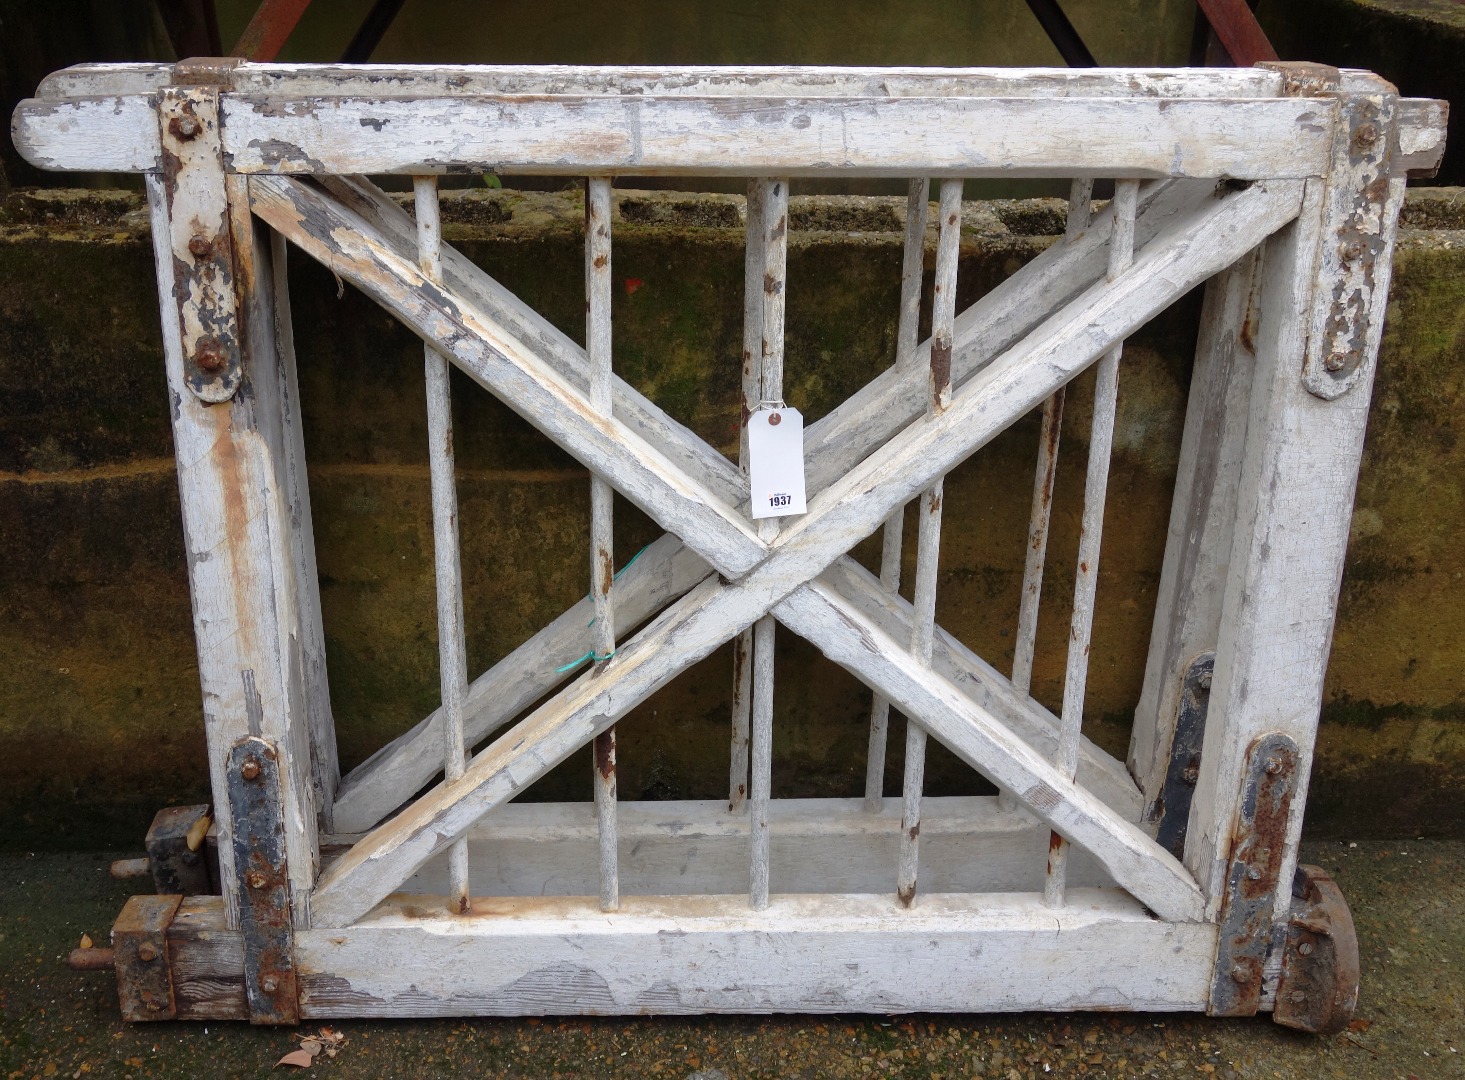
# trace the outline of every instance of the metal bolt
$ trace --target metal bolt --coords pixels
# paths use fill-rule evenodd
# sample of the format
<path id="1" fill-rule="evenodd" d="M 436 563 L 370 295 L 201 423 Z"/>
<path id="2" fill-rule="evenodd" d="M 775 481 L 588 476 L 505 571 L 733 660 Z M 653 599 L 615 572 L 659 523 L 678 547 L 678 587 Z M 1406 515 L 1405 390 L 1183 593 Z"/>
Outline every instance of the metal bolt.
<path id="1" fill-rule="evenodd" d="M 193 235 L 188 242 L 188 249 L 192 255 L 200 259 L 204 258 L 211 254 L 213 249 L 213 243 L 211 239 L 201 233 Z"/>
<path id="2" fill-rule="evenodd" d="M 1378 137 L 1378 127 L 1371 123 L 1364 123 L 1355 129 L 1353 137 L 1354 146 L 1359 149 L 1364 149 L 1375 143 Z"/>
<path id="3" fill-rule="evenodd" d="M 156 959 L 158 955 L 156 947 L 152 942 L 143 942 L 138 949 L 138 956 L 141 961 L 150 963 Z"/>
<path id="4" fill-rule="evenodd" d="M 253 758 L 248 758 L 242 764 L 240 768 L 241 776 L 246 780 L 254 780 L 259 777 L 261 770 L 260 762 Z"/>
<path id="5" fill-rule="evenodd" d="M 1303 1003 L 1306 999 L 1306 992 L 1299 990 L 1294 990 L 1288 995 L 1291 1002 L 1298 1004 Z"/>
<path id="6" fill-rule="evenodd" d="M 261 981 L 261 988 L 267 993 L 273 993 L 277 991 L 279 987 L 279 981 L 277 977 L 273 975 L 266 975 Z"/>
<path id="7" fill-rule="evenodd" d="M 1362 240 L 1353 239 L 1340 244 L 1339 251 L 1341 258 L 1347 263 L 1355 262 L 1367 252 L 1367 246 Z"/>
<path id="8" fill-rule="evenodd" d="M 1247 983 L 1250 979 L 1250 970 L 1246 965 L 1239 963 L 1233 965 L 1230 971 L 1231 978 L 1238 983 Z"/>
<path id="9" fill-rule="evenodd" d="M 202 131 L 202 126 L 196 118 L 187 115 L 172 118 L 169 123 L 169 131 L 176 137 L 185 141 L 194 139 Z"/>
<path id="10" fill-rule="evenodd" d="M 1268 775 L 1277 775 L 1283 770 L 1283 764 L 1279 758 L 1268 758 L 1265 764 L 1265 770 Z"/>
<path id="11" fill-rule="evenodd" d="M 246 876 L 246 881 L 249 887 L 256 890 L 263 889 L 268 883 L 267 875 L 263 872 L 258 870 L 254 870 L 249 872 Z"/>
<path id="12" fill-rule="evenodd" d="M 1298 952 L 1304 956 L 1308 956 L 1312 954 L 1314 950 L 1313 944 L 1309 942 L 1301 942 L 1298 947 Z"/>
<path id="13" fill-rule="evenodd" d="M 194 361 L 197 367 L 201 370 L 208 373 L 216 373 L 224 369 L 226 365 L 226 359 L 222 351 L 217 344 L 211 342 L 200 345 L 196 351 Z"/>
<path id="14" fill-rule="evenodd" d="M 1211 689 L 1213 681 L 1213 675 L 1210 671 L 1201 675 L 1198 680 L 1198 685 L 1200 690 L 1207 692 Z"/>
<path id="15" fill-rule="evenodd" d="M 1262 871 L 1258 868 L 1253 866 L 1247 869 L 1246 875 L 1249 880 L 1260 880 L 1262 876 Z"/>
<path id="16" fill-rule="evenodd" d="M 1198 768 L 1193 766 L 1183 770 L 1182 774 L 1182 778 L 1187 785 L 1195 785 L 1198 781 Z"/>
<path id="17" fill-rule="evenodd" d="M 1334 352 L 1325 358 L 1324 363 L 1324 368 L 1330 372 L 1337 372 L 1341 370 L 1346 366 L 1347 360 L 1346 354 L 1339 352 Z"/>

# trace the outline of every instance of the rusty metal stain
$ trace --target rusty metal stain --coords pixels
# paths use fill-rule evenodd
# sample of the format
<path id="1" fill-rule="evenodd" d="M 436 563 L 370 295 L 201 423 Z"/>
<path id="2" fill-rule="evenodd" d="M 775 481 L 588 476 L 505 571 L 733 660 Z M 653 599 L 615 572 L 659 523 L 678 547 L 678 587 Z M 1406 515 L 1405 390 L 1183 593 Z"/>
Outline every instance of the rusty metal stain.
<path id="1" fill-rule="evenodd" d="M 614 727 L 594 737 L 593 744 L 594 765 L 597 772 L 603 779 L 609 781 L 614 779 L 616 772 L 616 739 Z"/>
<path id="2" fill-rule="evenodd" d="M 1316 1034 L 1334 1034 L 1345 1030 L 1356 1008 L 1360 981 L 1360 958 L 1356 933 L 1351 913 L 1338 886 L 1321 867 L 1301 864 L 1293 880 L 1293 900 L 1273 1014 L 1276 1023 Z"/>
<path id="3" fill-rule="evenodd" d="M 1232 840 L 1208 1013 L 1214 1016 L 1254 1015 L 1260 1004 L 1263 969 L 1272 934 L 1276 892 L 1285 849 L 1287 824 L 1298 777 L 1300 753 L 1294 740 L 1281 733 L 1268 733 L 1255 740 L 1248 752 L 1242 800 Z"/>
<path id="4" fill-rule="evenodd" d="M 236 870 L 240 877 L 239 916 L 244 955 L 245 988 L 252 1024 L 293 1024 L 299 1021 L 299 1000 L 294 958 L 290 888 L 286 864 L 278 754 L 274 745 L 256 736 L 247 736 L 231 746 L 226 769 L 226 781 L 232 818 L 233 846 Z"/>

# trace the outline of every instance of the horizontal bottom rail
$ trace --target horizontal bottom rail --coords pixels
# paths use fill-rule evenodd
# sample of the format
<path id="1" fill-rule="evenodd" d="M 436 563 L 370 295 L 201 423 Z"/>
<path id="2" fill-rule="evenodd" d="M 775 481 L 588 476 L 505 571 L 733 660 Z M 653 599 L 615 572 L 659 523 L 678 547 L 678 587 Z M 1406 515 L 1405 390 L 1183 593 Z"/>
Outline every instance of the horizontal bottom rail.
<path id="1" fill-rule="evenodd" d="M 662 896 L 745 892 L 749 873 L 749 817 L 728 811 L 725 800 L 701 801 L 622 802 L 617 805 L 620 889 L 623 894 Z M 877 815 L 866 810 L 862 799 L 787 799 L 770 801 L 770 887 L 774 893 L 894 893 L 901 821 L 901 799 L 891 797 Z M 468 834 L 474 896 L 597 896 L 598 834 L 592 803 L 502 804 Z M 923 803 L 920 873 L 923 891 L 964 893 L 1042 890 L 1051 828 L 1021 807 L 1003 808 L 996 796 L 927 798 Z M 446 855 L 434 856 L 399 891 L 427 894 L 447 893 Z M 1074 885 L 1110 886 L 1114 882 L 1095 859 L 1075 849 L 1070 874 Z M 324 843 L 327 858 L 334 843 L 351 841 L 351 837 L 332 837 Z"/>
<path id="2" fill-rule="evenodd" d="M 1046 908 L 1038 894 L 923 894 L 915 909 L 904 909 L 892 895 L 774 896 L 766 911 L 748 911 L 745 896 L 623 897 L 620 912 L 605 914 L 591 897 L 479 899 L 466 917 L 447 913 L 444 899 L 395 896 L 350 928 L 297 931 L 295 942 L 303 1019 L 483 1015 L 600 1015 L 795 1012 L 996 1012 L 1038 1010 L 1204 1011 L 1217 935 L 1213 924 L 1159 922 L 1119 890 L 1074 889 L 1062 910 Z M 240 935 L 226 930 L 218 897 L 187 898 L 168 931 L 179 1019 L 245 1017 Z"/>

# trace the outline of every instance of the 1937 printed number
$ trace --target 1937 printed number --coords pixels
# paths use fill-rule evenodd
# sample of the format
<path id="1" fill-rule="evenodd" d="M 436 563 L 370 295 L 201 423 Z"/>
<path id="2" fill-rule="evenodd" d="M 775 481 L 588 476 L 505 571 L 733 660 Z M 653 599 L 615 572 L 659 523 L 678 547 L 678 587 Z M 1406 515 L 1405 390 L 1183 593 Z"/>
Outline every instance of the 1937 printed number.
<path id="1" fill-rule="evenodd" d="M 782 507 L 791 505 L 792 501 L 792 495 L 780 493 L 776 493 L 769 496 L 768 503 L 770 507 Z"/>

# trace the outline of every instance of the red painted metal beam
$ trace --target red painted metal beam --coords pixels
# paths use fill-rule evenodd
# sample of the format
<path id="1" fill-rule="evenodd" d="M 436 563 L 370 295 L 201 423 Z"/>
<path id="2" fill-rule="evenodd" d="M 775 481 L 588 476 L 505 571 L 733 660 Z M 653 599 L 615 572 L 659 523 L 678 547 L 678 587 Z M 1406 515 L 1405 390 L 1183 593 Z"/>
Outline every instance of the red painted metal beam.
<path id="1" fill-rule="evenodd" d="M 312 0 L 263 0 L 231 51 L 229 55 L 257 62 L 269 62 L 275 59 Z"/>
<path id="2" fill-rule="evenodd" d="M 1280 59 L 1245 0 L 1196 0 L 1220 43 L 1236 66 L 1251 66 L 1262 61 L 1274 61 Z"/>

